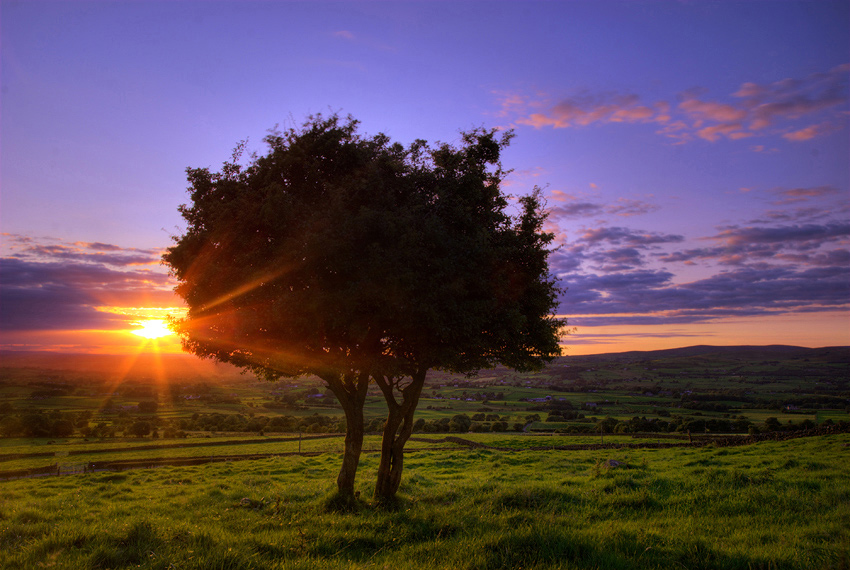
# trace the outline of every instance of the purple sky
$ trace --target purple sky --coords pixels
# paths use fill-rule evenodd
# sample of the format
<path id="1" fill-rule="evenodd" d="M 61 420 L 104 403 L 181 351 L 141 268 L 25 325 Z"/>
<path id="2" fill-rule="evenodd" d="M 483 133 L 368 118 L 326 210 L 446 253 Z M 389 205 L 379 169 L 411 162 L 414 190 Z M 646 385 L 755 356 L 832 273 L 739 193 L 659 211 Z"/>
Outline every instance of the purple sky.
<path id="1" fill-rule="evenodd" d="M 176 206 L 186 201 L 185 167 L 220 167 L 238 141 L 247 138 L 250 150 L 264 151 L 261 140 L 269 127 L 299 125 L 310 112 L 353 114 L 366 133 L 384 132 L 404 145 L 418 138 L 455 142 L 460 130 L 478 126 L 514 128 L 517 134 L 503 161 L 514 170 L 505 189 L 514 195 L 544 186 L 560 248 L 552 257 L 552 269 L 567 287 L 560 310 L 577 329 L 565 342 L 571 354 L 707 344 L 791 344 L 809 346 L 850 345 L 850 104 L 850 2 L 818 1 L 368 2 L 2 1 L 0 220 L 3 237 L 0 271 L 0 348 L 116 351 L 130 348 L 132 322 L 175 305 L 159 255 L 182 224 Z"/>

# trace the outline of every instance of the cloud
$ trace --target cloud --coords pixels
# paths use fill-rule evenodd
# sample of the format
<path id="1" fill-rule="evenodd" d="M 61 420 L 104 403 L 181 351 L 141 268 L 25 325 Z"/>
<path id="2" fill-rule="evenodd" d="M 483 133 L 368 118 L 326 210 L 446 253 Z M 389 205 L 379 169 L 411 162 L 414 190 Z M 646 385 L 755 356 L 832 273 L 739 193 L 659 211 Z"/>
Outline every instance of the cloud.
<path id="1" fill-rule="evenodd" d="M 98 242 L 76 242 L 70 243 L 45 237 L 37 241 L 28 236 L 21 236 L 17 234 L 4 234 L 8 243 L 7 247 L 9 256 L 24 259 L 47 261 L 55 260 L 66 261 L 76 261 L 84 263 L 106 264 L 118 267 L 133 266 L 158 265 L 161 260 L 162 250 L 154 249 L 125 248 L 117 245 Z"/>
<path id="2" fill-rule="evenodd" d="M 712 121 L 714 122 L 731 124 L 740 123 L 747 117 L 747 111 L 725 104 L 701 101 L 695 98 L 686 98 L 683 102 L 679 104 L 679 108 L 686 112 L 693 119 Z"/>
<path id="3" fill-rule="evenodd" d="M 777 189 L 772 192 L 781 198 L 773 203 L 777 205 L 791 204 L 819 198 L 838 196 L 846 193 L 833 186 L 817 186 L 819 187 L 783 189 Z"/>
<path id="4" fill-rule="evenodd" d="M 334 31 L 332 35 L 335 37 L 347 40 L 355 40 L 355 35 L 351 31 L 345 30 Z"/>
<path id="5" fill-rule="evenodd" d="M 798 142 L 812 139 L 816 137 L 833 131 L 834 127 L 827 123 L 823 123 L 815 125 L 811 125 L 802 129 L 784 134 L 782 135 L 786 140 Z"/>
<path id="6" fill-rule="evenodd" d="M 753 136 L 769 127 L 780 126 L 783 138 L 794 141 L 808 140 L 832 131 L 847 120 L 841 112 L 830 115 L 828 120 L 799 129 L 789 124 L 791 121 L 833 110 L 847 104 L 848 97 L 848 72 L 850 65 L 841 65 L 825 73 L 816 73 L 801 79 L 787 79 L 766 85 L 745 82 L 733 96 L 738 100 L 728 103 L 702 100 L 695 95 L 686 93 L 678 107 L 692 123 L 698 137 L 713 142 L 723 137 L 738 139 Z"/>
<path id="7" fill-rule="evenodd" d="M 822 205 L 768 210 L 761 217 L 750 220 L 748 224 L 765 224 L 788 223 L 797 224 L 832 220 L 836 217 L 843 217 L 846 219 L 850 211 L 850 202 L 844 201 L 837 203 L 831 203 L 826 206 Z M 781 204 L 786 205 L 794 202 L 786 201 Z"/>
<path id="8" fill-rule="evenodd" d="M 585 268 L 604 273 L 620 272 L 643 267 L 647 262 L 644 254 L 664 244 L 678 243 L 684 240 L 684 236 L 638 230 L 617 226 L 584 229 L 577 232 L 573 241 L 559 248 L 551 257 L 550 263 L 553 273 L 561 275 L 578 271 Z"/>
<path id="9" fill-rule="evenodd" d="M 611 214 L 624 217 L 647 214 L 659 210 L 660 206 L 637 200 L 625 198 L 619 198 L 615 203 L 607 207 L 606 211 Z"/>
<path id="10" fill-rule="evenodd" d="M 574 202 L 561 206 L 555 206 L 549 209 L 551 219 L 564 219 L 597 216 L 603 214 L 606 210 L 602 205 L 589 202 Z"/>
<path id="11" fill-rule="evenodd" d="M 2 258 L 0 262 L 0 322 L 4 331 L 21 330 L 57 329 L 61 330 L 94 328 L 111 329 L 126 325 L 126 320 L 103 312 L 98 307 L 111 306 L 135 307 L 144 306 L 170 306 L 175 302 L 170 279 L 166 274 L 144 270 L 122 271 L 95 264 L 26 261 L 14 258 Z"/>
<path id="12" fill-rule="evenodd" d="M 586 126 L 596 123 L 632 123 L 663 122 L 668 119 L 669 104 L 662 102 L 651 105 L 642 104 L 639 97 L 634 94 L 611 93 L 585 94 L 564 99 L 540 113 L 533 113 L 516 119 L 517 124 L 532 126 L 538 128 L 545 127 L 562 128 Z M 502 116 L 508 116 L 531 106 L 539 107 L 539 104 L 530 104 L 528 99 L 517 95 L 504 95 L 501 102 Z"/>
<path id="13" fill-rule="evenodd" d="M 825 243 L 842 238 L 850 237 L 850 223 L 830 223 L 828 224 L 812 224 L 788 226 L 766 227 L 746 227 L 742 228 L 735 226 L 727 227 L 711 239 L 724 242 L 727 247 L 745 247 L 760 244 L 780 244 L 784 247 L 803 248 L 808 249 L 819 247 Z"/>
<path id="14" fill-rule="evenodd" d="M 547 96 L 526 96 L 518 94 L 500 94 L 500 116 L 513 117 L 516 125 L 558 129 L 587 127 L 596 124 L 623 123 L 653 123 L 662 126 L 656 132 L 682 144 L 699 138 L 713 143 L 723 139 L 736 140 L 758 136 L 780 136 L 791 142 L 807 141 L 847 126 L 847 115 L 842 111 L 848 101 L 848 79 L 850 64 L 845 64 L 823 73 L 815 73 L 800 79 L 785 79 L 769 84 L 745 83 L 723 101 L 708 98 L 704 90 L 692 89 L 679 94 L 677 104 L 662 100 L 646 103 L 636 93 L 594 93 L 586 91 L 560 100 L 553 104 Z M 753 149 L 764 150 L 764 145 L 753 145 Z"/>
<path id="15" fill-rule="evenodd" d="M 566 193 L 555 190 L 550 193 L 551 199 L 560 203 L 549 208 L 550 218 L 554 220 L 561 219 L 573 219 L 602 216 L 606 214 L 622 217 L 629 217 L 651 213 L 660 209 L 658 205 L 639 200 L 624 198 L 619 198 L 614 203 L 606 205 L 582 200 Z"/>
<path id="16" fill-rule="evenodd" d="M 582 326 L 657 324 L 666 325 L 704 323 L 723 319 L 780 314 L 795 314 L 850 309 L 850 223 L 846 222 L 845 192 L 829 186 L 772 189 L 765 194 L 783 208 L 770 211 L 758 222 L 718 227 L 713 235 L 695 238 L 616 225 L 585 228 L 570 233 L 572 240 L 552 254 L 550 268 L 566 289 L 560 300 L 560 314 L 578 316 L 570 322 Z M 666 266 L 662 269 L 657 263 L 699 265 L 715 273 L 686 283 Z M 685 244 L 695 244 L 708 241 L 706 246 L 681 248 Z M 598 204 L 597 210 L 608 211 L 607 207 Z M 576 201 L 563 206 L 582 204 Z"/>
<path id="17" fill-rule="evenodd" d="M 120 251 L 124 249 L 116 245 L 99 242 L 75 242 L 74 245 L 97 251 Z"/>
<path id="18" fill-rule="evenodd" d="M 643 255 L 637 248 L 631 247 L 624 247 L 622 248 L 616 248 L 603 251 L 594 252 L 586 258 L 600 264 L 593 269 L 606 273 L 619 272 L 628 270 L 643 266 L 645 263 Z"/>
<path id="19" fill-rule="evenodd" d="M 12 331 L 99 329 L 103 330 L 127 328 L 131 318 L 108 311 L 108 309 L 138 307 L 168 307 L 176 305 L 172 280 L 162 268 L 148 266 L 159 263 L 159 250 L 142 250 L 95 242 L 76 242 L 71 244 L 46 238 L 36 239 L 25 236 L 7 235 L 6 255 L 0 259 L 0 325 L 5 333 Z"/>
<path id="20" fill-rule="evenodd" d="M 836 223 L 793 225 L 764 227 L 756 226 L 730 226 L 722 228 L 716 235 L 702 239 L 717 242 L 715 247 L 690 249 L 659 255 L 658 260 L 668 263 L 675 262 L 692 263 L 696 261 L 714 261 L 724 265 L 746 265 L 758 260 L 792 261 L 798 265 L 823 265 L 830 259 L 836 260 L 841 259 L 843 254 L 832 252 L 840 250 L 840 246 L 850 238 L 850 223 Z"/>
<path id="21" fill-rule="evenodd" d="M 561 296 L 560 314 L 583 315 L 581 324 L 590 325 L 589 319 L 597 319 L 596 324 L 669 324 L 700 323 L 724 318 L 808 311 L 829 311 L 850 306 L 850 267 L 840 265 L 797 270 L 790 268 L 740 268 L 689 283 L 679 284 L 672 282 L 672 274 L 665 271 L 640 270 L 606 275 L 573 275 L 564 277 L 562 284 L 568 288 Z"/>
<path id="22" fill-rule="evenodd" d="M 581 236 L 582 241 L 589 244 L 596 244 L 602 242 L 607 242 L 617 244 L 626 244 L 637 247 L 644 247 L 652 245 L 668 243 L 677 243 L 683 241 L 684 237 L 680 235 L 670 234 L 663 234 L 655 232 L 649 232 L 622 227 L 602 227 L 604 228 L 590 229 L 585 231 Z"/>
<path id="23" fill-rule="evenodd" d="M 619 344 L 625 339 L 656 338 L 665 338 L 701 337 L 712 336 L 711 333 L 693 333 L 678 329 L 672 329 L 661 332 L 639 332 L 609 333 L 591 333 L 581 330 L 579 335 L 567 337 L 566 341 L 568 345 L 580 345 L 591 344 L 596 345 Z M 603 326 L 611 324 L 610 317 L 593 318 L 579 317 L 570 322 L 583 327 Z M 637 325 L 654 324 L 659 324 L 658 318 L 650 317 L 634 317 L 634 322 L 623 323 L 621 316 L 616 324 L 633 324 Z"/>

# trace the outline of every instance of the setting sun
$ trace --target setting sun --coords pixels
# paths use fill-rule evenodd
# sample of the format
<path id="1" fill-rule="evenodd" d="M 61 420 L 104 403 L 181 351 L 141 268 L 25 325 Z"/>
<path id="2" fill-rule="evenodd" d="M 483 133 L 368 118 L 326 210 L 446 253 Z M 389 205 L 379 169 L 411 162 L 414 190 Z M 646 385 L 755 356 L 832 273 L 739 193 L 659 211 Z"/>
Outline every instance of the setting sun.
<path id="1" fill-rule="evenodd" d="M 139 322 L 139 324 L 142 328 L 131 332 L 136 335 L 149 339 L 155 339 L 173 334 L 171 330 L 168 327 L 166 321 L 159 319 L 152 319 Z"/>

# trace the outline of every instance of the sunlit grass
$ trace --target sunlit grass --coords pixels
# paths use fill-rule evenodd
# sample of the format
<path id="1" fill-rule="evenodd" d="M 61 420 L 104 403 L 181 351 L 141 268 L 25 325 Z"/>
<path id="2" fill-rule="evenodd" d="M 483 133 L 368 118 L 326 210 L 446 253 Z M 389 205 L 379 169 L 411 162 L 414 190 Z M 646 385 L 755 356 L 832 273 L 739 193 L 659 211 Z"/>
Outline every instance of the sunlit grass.
<path id="1" fill-rule="evenodd" d="M 850 446 L 850 436 L 841 435 L 731 448 L 557 452 L 503 452 L 488 450 L 425 451 L 408 455 L 399 509 L 388 511 L 372 507 L 366 499 L 356 513 L 336 513 L 325 509 L 340 462 L 334 453 L 311 457 L 284 457 L 230 463 L 0 482 L 0 567 L 115 568 L 426 568 L 494 569 L 499 568 L 846 568 L 850 559 Z M 362 499 L 370 498 L 378 454 L 365 453 L 357 477 Z M 624 462 L 627 466 L 607 467 L 608 458 Z"/>

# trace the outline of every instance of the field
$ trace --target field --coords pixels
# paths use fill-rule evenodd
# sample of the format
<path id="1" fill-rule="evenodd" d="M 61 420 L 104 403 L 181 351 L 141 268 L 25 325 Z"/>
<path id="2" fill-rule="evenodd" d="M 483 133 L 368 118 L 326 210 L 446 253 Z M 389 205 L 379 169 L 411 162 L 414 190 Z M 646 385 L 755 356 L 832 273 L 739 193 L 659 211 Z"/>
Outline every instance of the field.
<path id="1" fill-rule="evenodd" d="M 827 422 L 850 421 L 850 347 L 807 349 L 791 347 L 694 347 L 678 350 L 560 358 L 539 373 L 522 374 L 503 368 L 482 371 L 477 377 L 469 378 L 433 371 L 429 374 L 417 413 L 419 433 L 455 432 L 662 433 L 748 433 L 812 427 Z M 273 383 L 259 381 L 232 368 L 177 356 L 132 361 L 96 356 L 5 353 L 0 368 L 0 438 L 82 438 L 96 440 L 126 437 L 214 437 L 223 433 L 338 433 L 344 431 L 342 411 L 320 381 L 312 377 Z M 367 431 L 379 432 L 387 410 L 378 389 L 373 388 L 366 403 Z"/>
<path id="2" fill-rule="evenodd" d="M 336 453 L 120 472 L 19 479 L 0 483 L 0 567 L 5 568 L 374 568 L 619 568 L 840 569 L 850 567 L 850 435 L 841 434 L 727 448 L 709 445 L 701 448 L 555 451 L 505 451 L 457 449 L 425 450 L 409 454 L 399 509 L 377 509 L 365 499 L 359 512 L 339 513 L 325 508 L 340 458 Z M 362 497 L 370 497 L 377 455 L 365 453 L 358 476 Z M 486 443 L 502 445 L 523 435 L 477 436 Z"/>
<path id="3" fill-rule="evenodd" d="M 287 383 L 264 383 L 225 367 L 189 367 L 184 360 L 129 363 L 107 358 L 11 355 L 0 372 L 0 471 L 0 568 L 424 568 L 611 568 L 850 569 L 850 432 L 850 351 L 843 347 L 827 349 L 697 347 L 675 351 L 564 358 L 536 375 L 496 368 L 470 379 L 437 372 L 430 375 L 416 416 L 420 422 L 407 450 L 399 508 L 387 509 L 371 504 L 384 406 L 376 394 L 367 401 L 368 434 L 357 478 L 361 500 L 356 512 L 336 512 L 330 500 L 341 457 L 343 417 L 317 380 L 307 378 Z M 826 435 L 799 437 L 817 426 Z M 722 441 L 755 442 L 725 447 Z"/>

